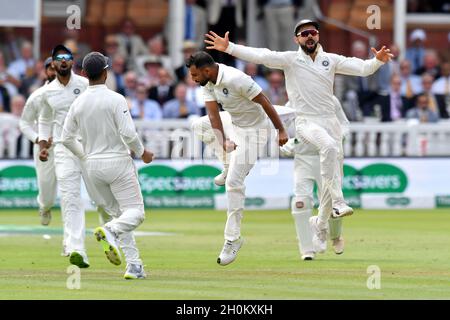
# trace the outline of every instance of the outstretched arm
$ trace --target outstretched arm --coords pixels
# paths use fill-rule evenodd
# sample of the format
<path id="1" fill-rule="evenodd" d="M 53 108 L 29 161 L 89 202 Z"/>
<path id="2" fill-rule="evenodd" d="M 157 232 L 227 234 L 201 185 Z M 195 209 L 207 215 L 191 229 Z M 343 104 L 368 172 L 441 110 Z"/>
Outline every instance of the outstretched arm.
<path id="1" fill-rule="evenodd" d="M 389 52 L 391 51 L 384 46 L 378 51 L 374 48 L 370 49 L 374 53 L 375 57 L 371 59 L 363 60 L 358 58 L 352 57 L 337 56 L 338 58 L 338 62 L 336 66 L 336 73 L 357 76 L 368 76 L 372 74 L 377 71 L 379 67 L 385 63 L 391 60 L 394 55 Z"/>
<path id="2" fill-rule="evenodd" d="M 278 52 L 263 48 L 254 48 L 235 44 L 229 41 L 229 32 L 225 33 L 224 37 L 221 37 L 211 30 L 209 33 L 205 35 L 206 39 L 203 41 L 210 46 L 205 49 L 213 49 L 233 55 L 239 59 L 258 64 L 263 64 L 270 68 L 282 69 L 290 65 L 290 52 Z"/>

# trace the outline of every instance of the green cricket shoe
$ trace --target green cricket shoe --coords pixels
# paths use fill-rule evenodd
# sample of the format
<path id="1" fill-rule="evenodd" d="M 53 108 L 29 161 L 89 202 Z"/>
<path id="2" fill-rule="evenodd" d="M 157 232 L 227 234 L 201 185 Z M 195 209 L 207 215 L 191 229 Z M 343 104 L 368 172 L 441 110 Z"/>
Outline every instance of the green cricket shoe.
<path id="1" fill-rule="evenodd" d="M 75 251 L 70 254 L 69 259 L 70 263 L 79 267 L 80 268 L 87 268 L 90 266 L 89 262 L 85 253 Z"/>
<path id="2" fill-rule="evenodd" d="M 115 235 L 105 227 L 98 227 L 94 230 L 94 234 L 96 239 L 102 246 L 107 258 L 112 264 L 117 265 L 121 265 L 121 255 L 117 245 L 117 243 Z"/>

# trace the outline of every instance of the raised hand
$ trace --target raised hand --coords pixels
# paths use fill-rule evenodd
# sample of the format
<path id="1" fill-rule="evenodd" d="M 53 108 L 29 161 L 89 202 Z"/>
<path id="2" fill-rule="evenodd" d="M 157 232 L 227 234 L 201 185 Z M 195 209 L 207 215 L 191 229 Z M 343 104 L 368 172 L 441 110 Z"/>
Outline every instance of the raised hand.
<path id="1" fill-rule="evenodd" d="M 372 47 L 371 50 L 377 59 L 383 62 L 387 62 L 391 60 L 394 56 L 394 55 L 390 53 L 390 49 L 386 49 L 386 46 L 384 46 L 378 51 Z"/>
<path id="2" fill-rule="evenodd" d="M 226 32 L 224 37 L 221 37 L 214 32 L 213 31 L 209 31 L 209 33 L 205 34 L 205 38 L 204 42 L 210 46 L 205 47 L 207 48 L 205 49 L 213 49 L 224 52 L 227 48 L 229 44 L 229 33 L 228 31 Z"/>

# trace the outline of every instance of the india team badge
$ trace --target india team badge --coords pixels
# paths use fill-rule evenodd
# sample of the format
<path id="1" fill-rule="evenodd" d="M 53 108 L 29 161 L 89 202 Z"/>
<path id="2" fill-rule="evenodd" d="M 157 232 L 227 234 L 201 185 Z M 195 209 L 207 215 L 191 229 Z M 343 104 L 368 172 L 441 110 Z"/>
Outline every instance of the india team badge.
<path id="1" fill-rule="evenodd" d="M 77 95 L 81 93 L 79 92 L 81 92 L 79 88 L 75 88 L 73 91 L 74 94 Z"/>

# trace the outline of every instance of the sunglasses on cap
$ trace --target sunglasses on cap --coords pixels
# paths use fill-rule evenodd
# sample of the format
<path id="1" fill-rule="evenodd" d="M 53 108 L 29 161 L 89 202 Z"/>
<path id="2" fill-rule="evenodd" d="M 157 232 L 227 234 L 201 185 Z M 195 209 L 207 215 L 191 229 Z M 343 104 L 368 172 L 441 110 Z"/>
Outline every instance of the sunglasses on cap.
<path id="1" fill-rule="evenodd" d="M 59 61 L 65 60 L 68 61 L 73 60 L 73 56 L 71 54 L 65 53 L 67 54 L 59 54 L 54 57 L 54 60 Z"/>
<path id="2" fill-rule="evenodd" d="M 302 31 L 296 34 L 298 35 L 296 36 L 307 37 L 311 34 L 313 36 L 315 36 L 319 34 L 319 31 L 318 31 L 314 29 L 309 29 Z"/>

